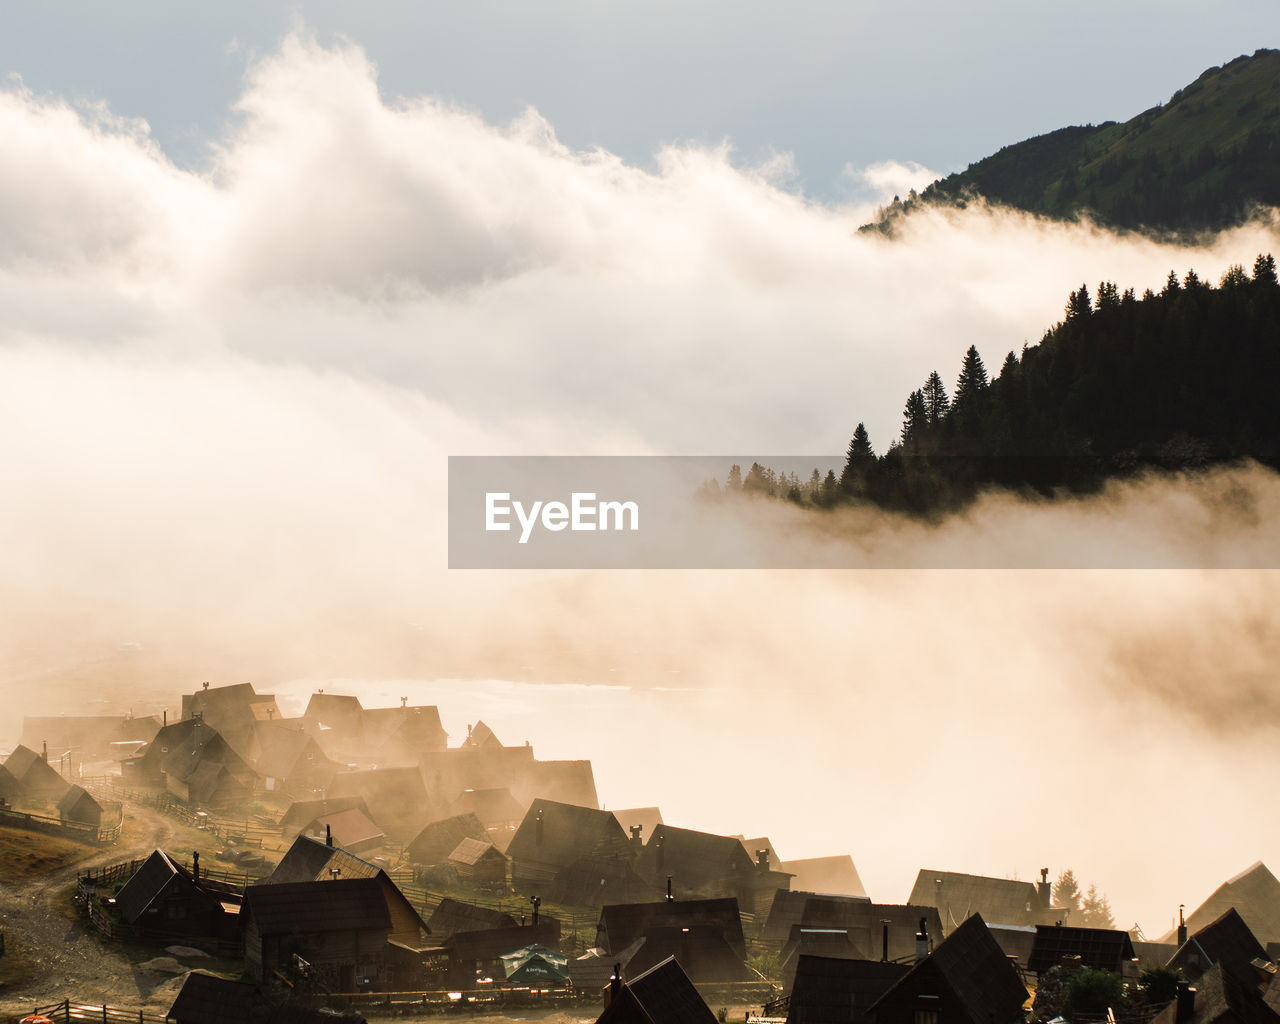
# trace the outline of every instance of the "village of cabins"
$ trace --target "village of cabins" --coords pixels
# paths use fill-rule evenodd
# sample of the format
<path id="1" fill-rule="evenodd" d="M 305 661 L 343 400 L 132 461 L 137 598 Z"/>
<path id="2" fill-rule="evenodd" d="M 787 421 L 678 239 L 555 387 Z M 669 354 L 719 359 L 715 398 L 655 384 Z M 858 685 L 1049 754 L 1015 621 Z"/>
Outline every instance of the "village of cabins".
<path id="1" fill-rule="evenodd" d="M 804 860 L 778 860 L 769 839 L 707 833 L 664 823 L 658 807 L 600 810 L 590 761 L 539 761 L 530 745 L 507 746 L 482 722 L 451 747 L 436 707 L 364 708 L 357 697 L 317 691 L 300 718 L 285 718 L 273 699 L 247 684 L 200 688 L 182 698 L 181 720 L 120 716 L 27 718 L 21 740 L 0 766 L 0 827 L 59 831 L 109 846 L 131 804 L 145 800 L 210 831 L 207 850 L 156 850 L 139 862 L 82 873 L 79 904 L 104 941 L 199 948 L 231 960 L 235 973 L 190 972 L 165 1019 L 181 1024 L 222 1024 L 233 1021 L 360 1021 L 374 1010 L 350 1011 L 353 997 L 372 992 L 418 995 L 424 1014 L 436 995 L 453 1005 L 485 1005 L 497 992 L 570 996 L 597 1007 L 602 1024 L 713 1024 L 715 1002 L 732 1002 L 734 985 L 759 998 L 752 1020 L 810 1024 L 1003 1024 L 1044 1018 L 1033 996 L 1046 978 L 1103 969 L 1132 985 L 1144 970 L 1176 970 L 1177 989 L 1142 1017 L 1159 1023 L 1280 1022 L 1280 883 L 1261 862 L 1222 884 L 1174 931 L 1155 942 L 1126 931 L 1073 925 L 1067 908 L 1054 906 L 1047 868 L 1037 882 L 924 869 L 901 905 L 872 902 L 848 853 Z"/>

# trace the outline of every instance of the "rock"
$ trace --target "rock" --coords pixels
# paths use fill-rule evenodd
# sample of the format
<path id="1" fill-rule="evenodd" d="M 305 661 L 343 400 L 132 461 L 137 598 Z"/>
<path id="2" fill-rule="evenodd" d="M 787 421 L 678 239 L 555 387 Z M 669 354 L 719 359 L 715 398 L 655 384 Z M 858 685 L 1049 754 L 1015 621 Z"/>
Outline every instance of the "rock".
<path id="1" fill-rule="evenodd" d="M 165 951 L 175 957 L 198 958 L 209 958 L 208 954 L 196 948 L 187 946 L 175 945 L 173 946 L 165 947 Z"/>

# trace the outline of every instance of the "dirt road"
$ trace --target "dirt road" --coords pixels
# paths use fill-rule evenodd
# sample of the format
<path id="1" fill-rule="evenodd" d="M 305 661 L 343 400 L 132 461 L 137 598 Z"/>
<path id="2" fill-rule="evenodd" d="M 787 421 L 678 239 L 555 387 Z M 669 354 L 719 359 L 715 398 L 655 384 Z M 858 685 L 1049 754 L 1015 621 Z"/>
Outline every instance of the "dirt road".
<path id="1" fill-rule="evenodd" d="M 126 832 L 132 838 L 87 860 L 20 885 L 0 885 L 0 925 L 8 936 L 20 943 L 35 967 L 23 984 L 0 990 L 0 1015 L 7 1017 L 30 1012 L 33 1006 L 51 1004 L 70 997 L 74 1001 L 166 1012 L 176 992 L 173 975 L 141 970 L 113 945 L 99 941 L 87 922 L 76 915 L 69 899 L 78 873 L 90 867 L 145 857 L 157 848 L 165 848 L 173 834 L 173 822 L 151 809 L 130 804 L 124 810 L 132 819 Z"/>

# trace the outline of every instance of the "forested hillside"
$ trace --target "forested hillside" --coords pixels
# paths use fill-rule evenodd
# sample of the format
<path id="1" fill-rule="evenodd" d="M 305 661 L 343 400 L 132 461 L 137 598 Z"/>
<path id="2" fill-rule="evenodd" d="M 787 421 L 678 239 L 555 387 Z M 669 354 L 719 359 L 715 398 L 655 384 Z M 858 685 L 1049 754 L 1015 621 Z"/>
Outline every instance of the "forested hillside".
<path id="1" fill-rule="evenodd" d="M 1153 107 L 1127 121 L 1065 128 L 1009 146 L 931 185 L 919 196 L 913 194 L 886 207 L 876 222 L 863 228 L 891 234 L 902 217 L 926 203 L 963 204 L 980 195 L 989 201 L 1056 218 L 1069 218 L 1086 213 L 1101 223 L 1118 228 L 1182 234 L 1228 227 L 1248 217 L 1259 206 L 1280 206 L 1280 50 L 1261 50 L 1206 71 L 1164 104 Z"/>

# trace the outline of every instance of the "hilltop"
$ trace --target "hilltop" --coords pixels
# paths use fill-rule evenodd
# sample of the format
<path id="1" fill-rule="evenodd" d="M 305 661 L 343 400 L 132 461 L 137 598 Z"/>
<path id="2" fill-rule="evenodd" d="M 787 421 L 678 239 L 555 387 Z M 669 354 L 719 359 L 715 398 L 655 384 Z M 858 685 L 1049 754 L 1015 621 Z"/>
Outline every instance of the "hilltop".
<path id="1" fill-rule="evenodd" d="M 1280 205 L 1280 177 L 1275 170 L 1280 153 L 1280 51 L 1262 49 L 1203 72 L 1195 81 L 1174 93 L 1167 103 L 1153 107 L 1124 122 L 1067 127 L 1011 145 L 927 187 L 923 193 L 885 207 L 877 221 L 862 228 L 891 234 L 898 219 L 924 203 L 962 205 L 976 198 L 1063 220 L 1085 214 L 1113 228 L 1180 234 L 1222 229 L 1244 220 L 1257 205 Z"/>

